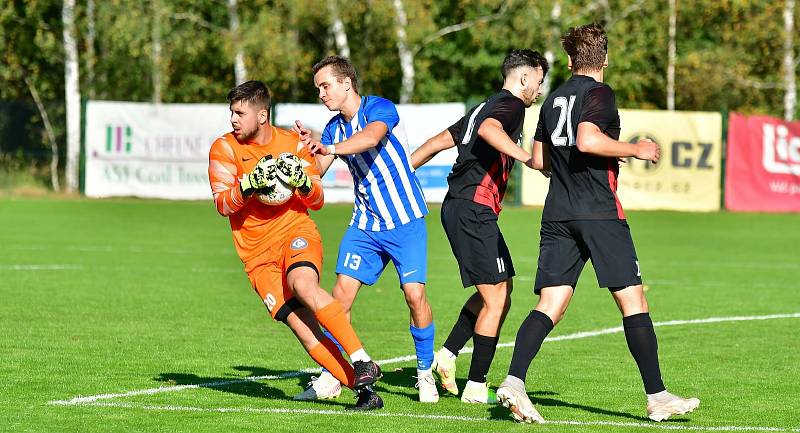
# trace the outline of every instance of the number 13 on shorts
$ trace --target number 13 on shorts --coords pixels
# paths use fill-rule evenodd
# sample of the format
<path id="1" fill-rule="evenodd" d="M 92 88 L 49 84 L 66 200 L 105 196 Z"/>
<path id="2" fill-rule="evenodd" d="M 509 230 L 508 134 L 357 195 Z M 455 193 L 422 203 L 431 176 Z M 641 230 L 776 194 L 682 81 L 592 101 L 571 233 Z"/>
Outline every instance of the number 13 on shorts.
<path id="1" fill-rule="evenodd" d="M 358 270 L 360 266 L 362 258 L 360 255 L 348 252 L 345 257 L 343 264 L 344 267 L 354 270 Z"/>

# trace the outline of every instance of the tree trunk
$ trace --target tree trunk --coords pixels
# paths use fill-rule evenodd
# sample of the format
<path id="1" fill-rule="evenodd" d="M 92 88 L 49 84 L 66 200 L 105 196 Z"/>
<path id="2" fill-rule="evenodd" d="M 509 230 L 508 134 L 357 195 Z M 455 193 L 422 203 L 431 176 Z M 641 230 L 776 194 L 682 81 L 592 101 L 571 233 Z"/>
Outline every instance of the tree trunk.
<path id="1" fill-rule="evenodd" d="M 247 81 L 247 72 L 244 60 L 244 53 L 241 44 L 240 29 L 237 7 L 237 0 L 228 0 L 229 24 L 229 28 L 235 50 L 234 69 L 236 86 L 246 81 Z"/>
<path id="2" fill-rule="evenodd" d="M 669 0 L 669 28 L 668 55 L 667 78 L 667 109 L 671 111 L 675 110 L 675 78 L 676 56 L 676 30 L 677 0 Z"/>
<path id="3" fill-rule="evenodd" d="M 75 192 L 79 186 L 80 133 L 81 119 L 81 107 L 79 82 L 78 50 L 75 35 L 75 27 L 74 16 L 75 0 L 64 0 L 62 8 L 63 38 L 65 57 L 65 96 L 66 118 L 67 144 L 65 177 L 67 192 Z M 57 178 L 58 148 L 54 148 L 55 167 L 51 166 L 54 189 L 59 189 Z M 51 147 L 55 146 L 52 142 Z"/>
<path id="4" fill-rule="evenodd" d="M 550 16 L 550 37 L 546 39 L 546 49 L 544 55 L 550 67 L 550 73 L 546 75 L 542 84 L 542 94 L 546 96 L 549 94 L 552 82 L 553 64 L 555 58 L 555 54 L 553 48 L 553 40 L 557 46 L 561 30 L 560 20 L 561 14 L 561 4 L 560 0 L 556 0 L 553 5 Z"/>
<path id="5" fill-rule="evenodd" d="M 160 0 L 152 0 L 152 19 L 151 34 L 152 52 L 151 56 L 152 62 L 152 83 L 153 87 L 152 102 L 157 104 L 162 102 L 162 47 L 161 16 L 162 14 Z"/>
<path id="6" fill-rule="evenodd" d="M 95 12 L 95 4 L 94 0 L 87 0 L 87 30 L 86 53 L 86 62 L 85 60 L 87 76 L 85 81 L 87 94 L 89 99 L 93 99 L 95 96 L 94 85 L 95 75 L 94 77 L 95 53 L 96 27 Z"/>
<path id="7" fill-rule="evenodd" d="M 30 93 L 33 98 L 43 122 L 45 128 L 45 132 L 51 151 L 51 161 L 50 165 L 51 179 L 51 184 L 54 191 L 58 191 L 60 187 L 58 172 L 59 153 L 54 131 L 47 112 L 33 83 L 30 78 L 30 76 L 26 74 L 24 80 L 28 88 Z"/>
<path id="8" fill-rule="evenodd" d="M 337 0 L 328 0 L 327 5 L 332 22 L 332 26 L 330 30 L 333 34 L 338 54 L 341 56 L 348 58 L 350 57 L 350 50 L 347 35 L 342 21 L 339 14 L 338 9 Z"/>
<path id="9" fill-rule="evenodd" d="M 793 49 L 794 50 L 793 40 L 794 36 L 794 14 L 795 0 L 786 0 L 785 8 L 783 12 L 784 22 L 784 56 L 783 60 L 784 78 L 784 87 L 785 91 L 784 100 L 784 119 L 788 121 L 793 120 L 796 109 L 797 99 L 796 75 Z"/>
<path id="10" fill-rule="evenodd" d="M 408 24 L 407 18 L 402 0 L 393 0 L 393 4 L 395 9 L 395 17 L 397 40 L 397 47 L 399 56 L 402 75 L 402 82 L 399 102 L 404 104 L 410 102 L 412 96 L 414 91 L 415 81 L 414 56 L 408 45 L 406 29 Z"/>

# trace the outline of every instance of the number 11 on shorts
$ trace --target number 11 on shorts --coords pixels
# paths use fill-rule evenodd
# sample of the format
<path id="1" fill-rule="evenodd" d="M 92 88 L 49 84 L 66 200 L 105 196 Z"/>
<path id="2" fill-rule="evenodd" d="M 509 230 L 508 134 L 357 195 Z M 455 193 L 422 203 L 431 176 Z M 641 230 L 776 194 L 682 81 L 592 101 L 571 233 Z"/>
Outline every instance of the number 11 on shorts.
<path id="1" fill-rule="evenodd" d="M 343 265 L 345 267 L 354 270 L 358 270 L 360 266 L 361 260 L 362 259 L 360 255 L 348 252 L 345 257 Z"/>

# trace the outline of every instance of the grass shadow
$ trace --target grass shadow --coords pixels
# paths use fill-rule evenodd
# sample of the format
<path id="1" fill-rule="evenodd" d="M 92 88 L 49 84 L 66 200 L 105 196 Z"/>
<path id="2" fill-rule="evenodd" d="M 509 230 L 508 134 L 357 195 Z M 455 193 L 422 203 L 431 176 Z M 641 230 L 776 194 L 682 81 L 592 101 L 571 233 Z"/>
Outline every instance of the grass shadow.
<path id="1" fill-rule="evenodd" d="M 540 412 L 542 407 L 566 407 L 580 410 L 592 413 L 614 417 L 628 419 L 640 422 L 653 422 L 646 417 L 637 415 L 631 413 L 618 411 L 570 402 L 550 397 L 542 397 L 545 395 L 556 395 L 558 394 L 550 391 L 529 392 L 528 394 L 531 400 Z M 509 411 L 501 406 L 496 406 L 489 409 L 491 419 L 511 419 Z M 667 422 L 684 423 L 690 421 L 687 419 L 671 419 Z M 543 414 L 547 420 L 546 410 Z"/>
<path id="2" fill-rule="evenodd" d="M 299 387 L 298 392 L 305 388 L 310 380 L 311 373 L 277 370 L 254 366 L 233 366 L 232 369 L 246 374 L 242 376 L 232 374 L 225 377 L 217 376 L 201 376 L 196 374 L 172 372 L 168 373 L 160 373 L 154 380 L 171 385 L 196 385 L 201 388 L 208 388 L 223 392 L 246 396 L 246 397 L 293 401 L 293 395 L 288 395 L 284 390 L 270 386 L 263 379 L 255 380 L 254 377 L 272 377 L 272 380 L 288 380 L 297 381 Z M 338 406 L 348 405 L 348 403 L 332 401 L 316 401 L 313 403 Z M 343 389 L 343 396 L 348 392 Z"/>

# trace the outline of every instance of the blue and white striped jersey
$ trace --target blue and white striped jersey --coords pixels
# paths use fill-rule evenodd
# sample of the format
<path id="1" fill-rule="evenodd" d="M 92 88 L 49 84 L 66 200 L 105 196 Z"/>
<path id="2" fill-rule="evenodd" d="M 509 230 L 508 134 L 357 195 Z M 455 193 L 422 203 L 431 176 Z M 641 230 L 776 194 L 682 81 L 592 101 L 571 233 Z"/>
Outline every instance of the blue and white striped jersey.
<path id="1" fill-rule="evenodd" d="M 346 162 L 354 180 L 355 204 L 350 224 L 362 230 L 375 231 L 389 230 L 424 216 L 428 211 L 421 186 L 410 163 L 410 157 L 404 125 L 400 119 L 395 105 L 389 100 L 375 96 L 362 96 L 357 115 L 348 123 L 341 114 L 334 116 L 328 123 L 323 131 L 321 142 L 326 145 L 338 143 L 347 139 L 370 123 L 380 121 L 388 125 L 388 133 L 376 147 L 356 155 L 338 155 Z"/>

